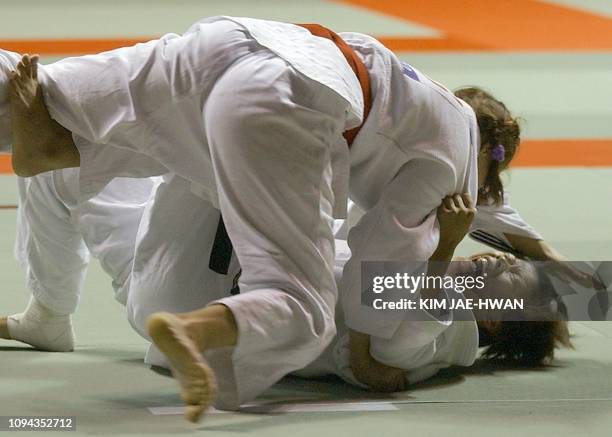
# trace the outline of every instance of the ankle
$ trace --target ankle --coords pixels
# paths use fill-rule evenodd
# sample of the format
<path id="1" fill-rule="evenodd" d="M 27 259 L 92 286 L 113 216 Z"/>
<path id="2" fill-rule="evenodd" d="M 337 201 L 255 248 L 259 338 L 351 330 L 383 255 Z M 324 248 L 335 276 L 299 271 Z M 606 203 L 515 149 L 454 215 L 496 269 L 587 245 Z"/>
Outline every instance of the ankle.
<path id="1" fill-rule="evenodd" d="M 198 347 L 199 352 L 203 352 L 208 349 L 207 345 L 210 344 L 207 333 L 207 328 L 208 324 L 206 320 L 202 320 L 189 317 L 179 317 L 188 336 L 194 343 Z"/>
<path id="2" fill-rule="evenodd" d="M 71 313 L 68 311 L 59 311 L 46 304 L 41 300 L 37 298 L 33 295 L 31 295 L 27 306 L 24 311 L 24 315 L 28 315 L 34 316 L 42 320 L 71 319 Z"/>
<path id="3" fill-rule="evenodd" d="M 80 166 L 80 155 L 72 139 L 72 134 L 60 125 L 54 122 L 58 127 L 49 130 L 42 134 L 37 143 L 37 147 L 29 150 L 22 150 L 16 147 L 13 148 L 12 161 L 12 165 L 15 172 L 18 176 L 25 177 L 32 177 L 44 172 L 71 167 L 76 167 Z"/>

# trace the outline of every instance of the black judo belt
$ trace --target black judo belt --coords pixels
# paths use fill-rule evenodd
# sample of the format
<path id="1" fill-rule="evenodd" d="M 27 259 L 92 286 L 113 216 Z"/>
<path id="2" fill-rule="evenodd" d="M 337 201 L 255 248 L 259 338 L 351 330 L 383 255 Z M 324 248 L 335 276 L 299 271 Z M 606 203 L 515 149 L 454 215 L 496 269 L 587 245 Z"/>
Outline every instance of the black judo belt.
<path id="1" fill-rule="evenodd" d="M 209 268 L 219 274 L 227 275 L 229 268 L 233 251 L 233 245 L 227 233 L 222 216 L 220 216 L 214 241 L 209 260 Z"/>
<path id="2" fill-rule="evenodd" d="M 222 216 L 220 216 L 215 237 L 211 251 L 209 262 L 209 268 L 213 271 L 219 274 L 226 275 L 228 274 L 230 264 L 233 252 L 233 246 L 225 227 Z M 240 269 L 236 275 L 235 275 L 230 293 L 232 295 L 240 294 L 240 289 L 238 283 L 241 275 L 241 271 Z"/>

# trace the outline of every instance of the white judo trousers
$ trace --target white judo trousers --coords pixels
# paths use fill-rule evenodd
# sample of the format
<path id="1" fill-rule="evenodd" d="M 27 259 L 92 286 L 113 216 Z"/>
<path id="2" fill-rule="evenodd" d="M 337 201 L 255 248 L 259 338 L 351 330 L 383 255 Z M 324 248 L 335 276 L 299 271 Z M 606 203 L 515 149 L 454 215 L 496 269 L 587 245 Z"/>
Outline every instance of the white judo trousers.
<path id="1" fill-rule="evenodd" d="M 263 65 L 260 57 L 238 61 L 239 65 L 226 71 L 207 99 L 205 119 L 220 208 L 242 269 L 240 284 L 242 294 L 214 301 L 231 309 L 238 328 L 238 342 L 234 347 L 211 352 L 207 357 L 218 378 L 219 392 L 215 405 L 221 408 L 234 408 L 252 399 L 292 370 L 300 368 L 318 356 L 335 334 L 333 312 L 338 295 L 332 272 L 334 250 L 331 226 L 333 205 L 330 140 L 341 142 L 345 105 L 326 89 L 315 90 L 280 59 L 272 55 Z M 241 103 L 242 96 L 258 96 L 258 105 Z M 284 351 L 282 364 L 275 357 L 277 351 Z"/>
<path id="2" fill-rule="evenodd" d="M 231 258 L 227 274 L 218 273 L 208 268 L 221 211 L 212 206 L 210 202 L 193 193 L 189 182 L 173 175 L 167 175 L 159 186 L 145 210 L 138 230 L 127 305 L 127 317 L 133 328 L 143 337 L 149 339 L 146 324 L 147 318 L 155 312 L 163 311 L 177 313 L 193 311 L 204 307 L 213 301 L 230 296 L 240 273 L 240 266 L 234 253 Z M 159 352 L 144 360 L 149 364 L 168 368 L 165 357 Z"/>
<path id="3" fill-rule="evenodd" d="M 125 306 L 127 299 L 137 230 L 146 205 L 157 183 L 157 178 L 143 179 L 114 179 L 96 196 L 83 203 L 78 203 L 78 168 L 45 173 L 31 178 L 18 178 L 19 200 L 15 254 L 16 258 L 26 274 L 27 288 L 38 301 L 58 314 L 73 314 L 77 308 L 91 255 L 98 258 L 103 269 L 111 277 L 116 299 Z"/>
<path id="4" fill-rule="evenodd" d="M 243 261 L 239 295 L 231 296 L 230 291 L 240 268 L 236 258 L 232 259 L 227 276 L 209 270 L 208 265 L 220 213 L 211 203 L 191 193 L 189 182 L 174 177 L 169 183 L 160 185 L 154 200 L 144 215 L 137 243 L 128 302 L 128 318 L 133 327 L 147 339 L 146 318 L 156 311 L 184 312 L 201 308 L 212 303 L 224 304 L 231 309 L 238 326 L 238 343 L 235 347 L 218 349 L 206 353 L 206 358 L 217 375 L 219 392 L 215 405 L 220 408 L 233 409 L 255 397 L 290 372 L 303 367 L 319 355 L 334 335 L 333 308 L 327 305 L 335 304 L 335 282 L 330 285 L 323 269 L 318 270 L 319 278 L 313 285 L 300 281 L 301 287 L 314 287 L 306 296 L 282 283 L 281 270 L 276 273 L 280 279 L 267 288 L 262 284 L 241 279 L 245 276 L 262 278 L 264 272 L 248 270 L 268 269 L 263 260 L 255 262 L 247 256 L 246 269 Z M 305 215 L 304 220 L 311 223 L 312 249 L 322 253 L 313 255 L 312 264 L 305 267 L 315 270 L 317 261 L 333 264 L 334 244 L 324 237 L 331 234 L 330 222 L 319 223 L 316 217 Z M 238 260 L 248 247 L 240 246 L 240 240 L 233 240 Z M 286 273 L 301 279 L 305 275 L 296 266 Z M 165 365 L 154 356 L 147 359 L 148 364 Z M 227 228 L 231 235 L 233 219 L 225 215 Z M 331 221 L 331 205 L 328 201 L 328 212 Z M 253 229 L 253 238 L 260 238 Z M 255 251 L 251 256 L 262 257 Z M 303 209 L 295 212 L 308 213 Z"/>

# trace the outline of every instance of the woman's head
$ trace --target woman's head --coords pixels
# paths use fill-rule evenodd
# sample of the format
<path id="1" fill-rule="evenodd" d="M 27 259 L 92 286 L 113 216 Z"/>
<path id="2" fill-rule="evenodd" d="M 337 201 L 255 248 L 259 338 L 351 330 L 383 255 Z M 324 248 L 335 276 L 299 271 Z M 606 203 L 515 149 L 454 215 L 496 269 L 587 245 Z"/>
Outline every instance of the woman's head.
<path id="1" fill-rule="evenodd" d="M 455 91 L 455 95 L 470 105 L 474 111 L 476 116 L 481 138 L 481 145 L 478 160 L 479 185 L 481 200 L 490 200 L 498 204 L 502 202 L 503 196 L 503 185 L 499 174 L 507 168 L 517 151 L 520 141 L 520 126 L 503 102 L 499 101 L 489 93 L 478 87 L 466 87 Z"/>
<path id="2" fill-rule="evenodd" d="M 541 366 L 554 359 L 554 350 L 559 347 L 572 347 L 566 320 L 568 311 L 559 299 L 555 288 L 543 267 L 537 267 L 532 263 L 511 257 L 499 258 L 485 256 L 487 262 L 483 263 L 483 257 L 473 257 L 472 262 L 478 266 L 478 273 L 487 275 L 486 286 L 482 294 L 488 297 L 501 298 L 524 298 L 526 308 L 523 312 L 526 320 L 504 320 L 503 313 L 487 311 L 474 312 L 479 319 L 479 344 L 485 348 L 482 355 L 485 359 L 500 360 L 526 366 Z"/>

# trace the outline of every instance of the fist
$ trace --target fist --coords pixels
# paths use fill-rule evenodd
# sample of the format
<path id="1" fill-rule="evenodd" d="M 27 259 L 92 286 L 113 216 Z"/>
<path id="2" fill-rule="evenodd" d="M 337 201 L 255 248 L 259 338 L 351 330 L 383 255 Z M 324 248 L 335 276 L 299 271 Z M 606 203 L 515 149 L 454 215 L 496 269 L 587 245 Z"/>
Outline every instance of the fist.
<path id="1" fill-rule="evenodd" d="M 437 217 L 440 228 L 440 243 L 458 245 L 468 232 L 477 210 L 471 197 L 468 193 L 461 194 L 456 194 L 445 197 L 437 210 Z"/>

